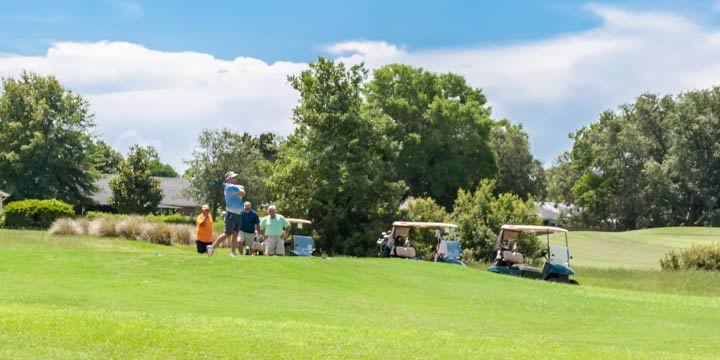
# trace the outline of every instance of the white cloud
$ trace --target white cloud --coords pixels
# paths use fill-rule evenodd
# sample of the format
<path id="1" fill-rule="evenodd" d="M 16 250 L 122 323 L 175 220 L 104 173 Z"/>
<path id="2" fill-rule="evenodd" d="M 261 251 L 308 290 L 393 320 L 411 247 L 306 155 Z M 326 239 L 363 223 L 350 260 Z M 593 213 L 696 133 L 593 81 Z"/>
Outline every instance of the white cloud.
<path id="1" fill-rule="evenodd" d="M 670 14 L 629 11 L 589 4 L 584 8 L 602 20 L 598 27 L 582 32 L 508 46 L 480 46 L 448 49 L 412 50 L 387 42 L 357 41 L 339 43 L 329 47 L 328 52 L 349 63 L 363 62 L 371 68 L 394 62 L 405 63 L 441 72 L 451 71 L 464 75 L 472 85 L 483 88 L 494 109 L 494 115 L 524 123 L 529 131 L 536 154 L 546 161 L 568 146 L 566 134 L 595 119 L 600 112 L 631 100 L 642 92 L 672 93 L 720 84 L 720 68 L 715 59 L 720 58 L 720 32 L 701 26 L 689 19 Z M 155 51 L 136 44 L 117 42 L 55 43 L 44 56 L 0 56 L 0 76 L 16 75 L 24 69 L 54 75 L 89 99 L 100 131 L 106 140 L 124 152 L 131 141 L 157 145 L 161 157 L 182 169 L 182 159 L 189 158 L 197 133 L 204 128 L 228 127 L 247 132 L 275 131 L 287 135 L 292 129 L 291 110 L 297 101 L 297 94 L 287 84 L 286 75 L 299 73 L 307 64 L 290 62 L 267 63 L 253 58 L 239 57 L 228 62 L 203 53 Z"/>

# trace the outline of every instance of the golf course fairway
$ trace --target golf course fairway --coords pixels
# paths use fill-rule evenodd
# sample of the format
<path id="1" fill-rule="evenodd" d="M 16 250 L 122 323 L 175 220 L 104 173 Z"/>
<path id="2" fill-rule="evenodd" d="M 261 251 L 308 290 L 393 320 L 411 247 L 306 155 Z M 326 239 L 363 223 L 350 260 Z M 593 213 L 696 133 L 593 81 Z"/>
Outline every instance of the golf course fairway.
<path id="1" fill-rule="evenodd" d="M 126 240 L 83 237 L 49 237 L 45 232 L 0 230 L 0 359 L 60 358 L 65 359 L 117 359 L 326 358 L 551 359 L 714 359 L 720 356 L 720 297 L 683 295 L 588 286 L 571 286 L 496 275 L 470 267 L 398 259 L 229 257 L 226 249 L 211 258 L 195 254 L 193 247 L 160 246 Z"/>

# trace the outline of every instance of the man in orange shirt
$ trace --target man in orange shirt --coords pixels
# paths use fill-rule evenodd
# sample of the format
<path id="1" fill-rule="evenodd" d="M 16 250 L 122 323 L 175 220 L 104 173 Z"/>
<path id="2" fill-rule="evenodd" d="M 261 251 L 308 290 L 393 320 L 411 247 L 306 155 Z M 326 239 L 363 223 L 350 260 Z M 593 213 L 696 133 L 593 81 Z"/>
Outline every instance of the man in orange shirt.
<path id="1" fill-rule="evenodd" d="M 202 213 L 196 218 L 196 240 L 197 252 L 200 254 L 206 253 L 211 257 L 213 249 L 211 245 L 213 236 L 213 220 L 210 214 L 208 205 L 202 205 Z"/>

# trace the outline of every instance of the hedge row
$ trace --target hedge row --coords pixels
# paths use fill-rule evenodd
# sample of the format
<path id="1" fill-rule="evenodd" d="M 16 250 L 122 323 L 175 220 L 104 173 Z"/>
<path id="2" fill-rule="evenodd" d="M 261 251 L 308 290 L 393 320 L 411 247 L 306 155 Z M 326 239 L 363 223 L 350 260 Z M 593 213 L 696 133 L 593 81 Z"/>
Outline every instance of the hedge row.
<path id="1" fill-rule="evenodd" d="M 48 200 L 42 200 L 30 199 L 26 200 L 12 202 L 4 207 L 4 227 L 22 229 L 47 229 L 55 220 L 65 217 L 73 217 L 75 214 L 72 206 L 59 200 L 54 199 Z"/>

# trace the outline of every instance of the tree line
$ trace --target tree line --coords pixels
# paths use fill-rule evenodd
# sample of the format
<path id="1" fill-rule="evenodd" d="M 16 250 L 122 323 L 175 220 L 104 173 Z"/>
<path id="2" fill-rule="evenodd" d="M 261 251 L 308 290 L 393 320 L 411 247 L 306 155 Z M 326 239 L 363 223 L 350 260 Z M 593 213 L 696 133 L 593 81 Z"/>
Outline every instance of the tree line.
<path id="1" fill-rule="evenodd" d="M 717 141 L 719 107 L 718 89 L 694 91 L 676 97 L 647 94 L 613 112 L 602 113 L 599 120 L 572 133 L 573 147 L 559 156 L 548 170 L 532 154 L 525 128 L 506 119 L 493 119 L 483 90 L 469 86 L 461 75 L 435 73 L 402 64 L 387 65 L 370 72 L 362 65 L 350 66 L 320 57 L 299 75 L 288 77 L 289 85 L 301 95 L 291 115 L 296 129 L 285 137 L 270 133 L 253 135 L 230 129 L 204 129 L 199 135 L 183 176 L 192 183 L 187 194 L 217 210 L 223 206 L 222 179 L 227 169 L 237 171 L 248 190 L 248 199 L 257 204 L 275 203 L 286 215 L 313 219 L 320 244 L 329 252 L 363 255 L 372 251 L 372 240 L 398 218 L 430 221 L 448 219 L 461 224 L 461 236 L 476 259 L 484 256 L 502 222 L 538 222 L 533 201 L 557 201 L 575 205 L 570 224 L 580 227 L 618 230 L 671 225 L 715 225 L 718 220 L 719 153 Z M 11 192 L 15 200 L 27 198 L 57 198 L 78 206 L 89 204 L 99 173 L 120 174 L 112 183 L 114 208 L 127 213 L 151 213 L 162 196 L 154 176 L 179 176 L 151 147 L 133 145 L 125 157 L 97 138 L 87 101 L 58 82 L 54 77 L 23 72 L 19 77 L 3 79 L 0 111 L 0 189 Z M 399 207 L 403 202 L 411 204 L 403 210 Z"/>
<path id="2" fill-rule="evenodd" d="M 576 205 L 580 210 L 572 221 L 577 227 L 611 230 L 627 230 L 666 226 L 720 226 L 720 119 L 720 87 L 710 89 L 689 91 L 676 96 L 641 95 L 634 102 L 620 106 L 617 110 L 603 112 L 597 121 L 576 131 L 571 136 L 573 143 L 572 149 L 560 155 L 547 172 L 549 198 Z"/>

